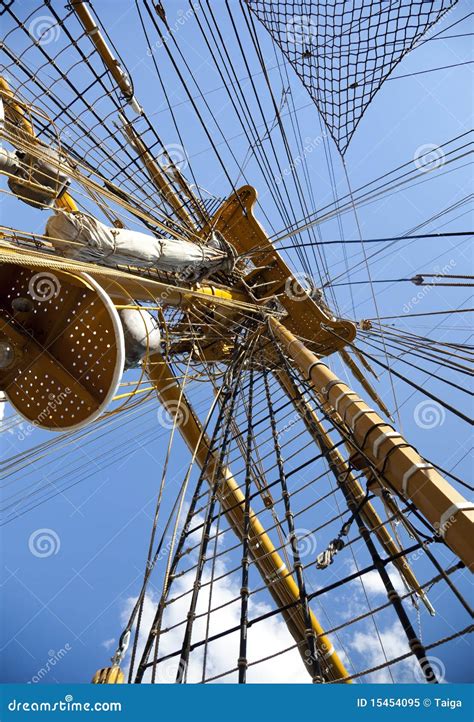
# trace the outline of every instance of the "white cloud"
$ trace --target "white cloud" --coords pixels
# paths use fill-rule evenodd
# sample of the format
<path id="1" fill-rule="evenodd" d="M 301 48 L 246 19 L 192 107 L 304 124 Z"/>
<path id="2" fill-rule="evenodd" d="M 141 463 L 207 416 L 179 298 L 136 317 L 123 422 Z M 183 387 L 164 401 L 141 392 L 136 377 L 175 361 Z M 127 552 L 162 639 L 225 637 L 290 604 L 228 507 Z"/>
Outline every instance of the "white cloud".
<path id="1" fill-rule="evenodd" d="M 310 683 L 311 679 L 297 649 L 292 649 L 282 655 L 277 653 L 295 644 L 281 616 L 275 615 L 248 628 L 247 658 L 250 663 L 273 654 L 278 655 L 248 669 L 247 681 L 251 683 Z M 207 636 L 212 636 L 234 627 L 240 628 L 240 584 L 239 573 L 219 579 L 232 565 L 220 556 L 215 563 L 215 580 L 212 586 L 206 583 L 210 581 L 210 564 L 206 565 L 196 611 L 198 616 L 193 625 L 192 642 L 200 641 L 206 637 L 207 612 L 211 593 L 211 607 L 218 610 L 211 614 Z M 409 651 L 401 625 L 397 622 L 389 628 L 379 630 L 383 649 L 374 629 L 368 625 L 357 631 L 348 628 L 343 635 L 345 648 L 353 661 L 360 656 L 356 668 L 369 668 L 385 662 L 385 657 L 392 659 Z M 174 601 L 168 605 L 163 618 L 162 631 L 159 641 L 159 658 L 176 652 L 181 649 L 191 594 L 184 594 L 191 589 L 195 578 L 195 568 L 173 581 L 170 597 Z M 239 654 L 239 629 L 208 644 L 206 663 L 206 679 L 236 667 Z M 159 592 L 149 592 L 145 598 L 137 660 L 139 661 L 145 638 L 152 626 L 159 600 Z M 353 582 L 354 593 L 338 601 L 351 617 L 366 611 L 366 603 L 360 581 Z M 187 675 L 187 682 L 196 683 L 201 682 L 204 653 L 203 645 L 191 651 Z M 156 683 L 171 683 L 175 682 L 179 654 L 157 665 Z M 378 572 L 372 571 L 362 577 L 367 594 L 373 597 L 387 594 Z M 397 682 L 414 682 L 415 659 L 411 658 L 395 666 L 392 672 Z M 249 620 L 272 610 L 269 602 L 250 596 Z M 369 675 L 368 682 L 391 682 L 390 671 L 386 669 Z M 120 616 L 122 624 L 126 624 L 136 599 L 128 598 Z M 391 572 L 390 577 L 397 591 L 403 592 L 403 584 L 398 574 Z M 237 671 L 217 679 L 216 683 L 236 683 Z M 192 567 L 198 557 L 195 550 L 185 557 L 187 568 Z M 202 529 L 192 534 L 187 547 L 198 544 L 202 533 Z M 344 652 L 334 640 L 348 667 L 352 668 Z M 193 528 L 203 521 L 197 514 L 193 522 Z M 143 681 L 151 681 L 151 673 L 147 673 Z"/>
<path id="2" fill-rule="evenodd" d="M 248 668 L 247 681 L 251 683 L 306 683 L 311 681 L 297 649 L 293 649 L 285 654 Z M 285 623 L 276 615 L 249 628 L 247 655 L 249 662 L 274 654 L 294 644 L 294 640 L 288 631 Z M 227 577 L 212 584 L 211 607 L 219 607 L 224 604 L 229 604 L 211 614 L 209 637 L 240 624 L 240 587 Z M 206 678 L 216 675 L 236 666 L 239 653 L 239 630 L 209 644 L 207 652 Z M 169 605 L 164 615 L 163 628 L 168 628 L 186 619 L 191 595 L 187 595 Z M 181 648 L 185 624 L 161 635 L 159 646 L 159 657 L 176 651 Z M 187 682 L 201 682 L 204 651 L 204 645 L 191 652 Z M 179 655 L 158 665 L 156 682 L 171 683 L 175 680 Z M 142 619 L 143 636 L 151 627 L 158 602 L 158 594 L 148 594 L 145 600 Z M 171 598 L 176 598 L 191 587 L 195 574 L 194 570 L 176 579 L 172 587 Z M 202 586 L 198 599 L 197 614 L 207 612 L 211 586 Z M 205 638 L 207 616 L 195 620 L 193 627 L 193 642 Z M 250 597 L 249 619 L 269 611 L 271 607 L 266 602 L 254 602 Z M 121 620 L 125 624 L 136 599 L 129 598 L 126 603 Z M 238 674 L 234 672 L 215 681 L 222 683 L 236 683 Z M 216 564 L 215 578 L 226 572 L 225 564 L 219 559 Z M 209 580 L 209 571 L 203 578 L 203 584 Z M 151 681 L 148 674 L 144 681 Z M 236 597 L 236 602 L 230 603 Z"/>
<path id="3" fill-rule="evenodd" d="M 103 647 L 107 650 L 110 650 L 114 645 L 116 641 L 115 638 L 110 638 L 112 639 L 105 640 L 101 643 Z"/>
<path id="4" fill-rule="evenodd" d="M 410 651 L 403 628 L 399 622 L 395 622 L 390 628 L 379 629 L 380 642 L 375 630 L 365 632 L 359 631 L 354 633 L 349 644 L 350 649 L 358 653 L 364 658 L 364 668 L 371 668 L 385 662 L 385 655 L 388 660 L 396 658 Z M 395 681 L 399 683 L 407 683 L 416 681 L 415 672 L 418 664 L 415 658 L 411 657 L 391 667 L 392 674 Z M 366 681 L 376 683 L 388 683 L 392 681 L 389 669 L 386 668 L 368 675 Z"/>
<path id="5" fill-rule="evenodd" d="M 387 596 L 387 593 L 383 582 L 378 571 L 372 570 L 361 577 L 365 588 L 368 594 Z M 390 572 L 389 575 L 391 581 L 396 591 L 401 595 L 406 592 L 404 585 L 398 573 Z"/>

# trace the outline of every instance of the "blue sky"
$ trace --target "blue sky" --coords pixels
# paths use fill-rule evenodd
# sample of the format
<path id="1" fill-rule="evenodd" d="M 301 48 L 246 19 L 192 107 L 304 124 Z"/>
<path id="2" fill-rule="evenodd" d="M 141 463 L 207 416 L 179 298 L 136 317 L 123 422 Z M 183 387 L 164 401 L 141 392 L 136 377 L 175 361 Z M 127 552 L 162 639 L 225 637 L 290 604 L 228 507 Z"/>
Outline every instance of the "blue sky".
<path id="1" fill-rule="evenodd" d="M 54 652 L 67 651 L 42 680 L 46 682 L 87 682 L 97 667 L 106 666 L 126 612 L 140 587 L 156 495 L 170 430 L 158 424 L 156 404 L 150 400 L 132 415 L 119 418 L 105 448 L 102 437 L 88 437 L 28 466 L 6 482 L 5 496 L 37 483 L 67 484 L 63 474 L 81 462 L 81 482 L 2 528 L 3 598 L 2 648 L 4 681 L 21 682 L 32 680 Z M 410 75 L 423 70 L 462 63 L 471 59 L 471 37 L 427 42 L 407 57 L 381 89 L 364 116 L 346 155 L 347 172 L 353 189 L 414 158 L 420 146 L 437 147 L 468 130 L 472 126 L 471 65 L 464 65 L 427 74 Z M 173 148 L 182 148 L 158 83 L 151 55 L 156 58 L 178 120 L 186 150 L 183 166 L 190 162 L 200 185 L 214 195 L 225 196 L 230 189 L 207 139 L 161 47 L 147 50 L 133 2 L 102 2 L 94 5 L 133 78 L 136 94 L 162 139 Z M 420 171 L 417 185 L 389 194 L 359 210 L 359 221 L 364 239 L 400 235 L 470 192 L 471 173 L 465 159 L 431 174 Z M 467 426 L 447 411 L 432 429 L 421 426 L 415 410 L 425 397 L 396 378 L 394 382 L 404 433 L 422 454 L 465 479 L 470 479 L 469 440 Z M 397 243 L 395 253 L 382 253 L 369 264 L 373 280 L 406 278 L 422 272 L 432 273 L 450 263 L 454 273 L 471 273 L 470 240 L 443 238 Z M 175 36 L 238 160 L 247 158 L 248 144 L 193 19 L 180 24 Z M 292 98 L 304 138 L 315 148 L 305 156 L 313 184 L 316 206 L 308 201 L 311 210 L 323 207 L 333 199 L 325 149 L 331 154 L 338 196 L 348 192 L 343 166 L 332 142 L 315 142 L 325 130 L 317 111 L 299 80 L 290 73 Z M 376 284 L 379 315 L 403 315 L 407 305 L 419 312 L 471 306 L 466 288 L 433 288 L 414 304 L 417 287 L 409 283 Z M 398 327 L 448 342 L 473 343 L 467 314 L 398 320 Z M 431 621 L 422 611 L 422 626 L 428 642 L 468 623 L 459 605 L 446 590 L 432 593 L 438 616 Z M 353 301 L 346 285 L 333 289 L 342 315 L 358 319 L 376 316 L 369 284 L 353 286 Z M 33 232 L 43 230 L 47 214 L 27 207 L 7 196 L 1 205 L 2 223 Z M 449 681 L 469 681 L 469 648 L 463 640 L 435 650 Z M 284 227 L 254 160 L 245 167 L 249 182 L 259 190 L 261 207 L 255 212 L 264 225 L 264 211 L 277 232 Z M 3 435 L 2 457 L 22 453 L 51 437 L 37 430 L 30 434 L 17 425 Z M 466 396 L 417 370 L 394 367 L 442 398 L 468 412 Z M 190 461 L 182 441 L 175 439 L 163 520 Z M 361 627 L 358 636 L 345 641 L 359 665 L 377 658 L 372 642 L 373 630 Z M 331 614 L 336 621 L 365 604 L 359 586 L 331 600 Z M 240 79 L 248 75 L 221 4 L 212 3 Z M 54 530 L 57 553 L 42 559 L 31 554 L 29 540 L 38 529 Z M 426 227 L 427 232 L 469 230 L 472 219 L 463 208 Z M 197 101 L 233 179 L 240 175 L 201 101 Z M 276 621 L 253 645 L 272 651 L 271 635 L 284 645 L 286 631 Z M 331 278 L 345 271 L 341 246 L 326 247 Z M 381 621 L 389 648 L 396 651 L 399 633 L 388 616 Z M 438 26 L 437 31 L 467 14 L 468 3 L 461 1 Z M 341 228 L 335 218 L 319 226 L 324 239 L 340 239 Z M 268 121 L 272 121 L 272 108 L 261 74 L 255 80 Z M 394 405 L 386 374 L 381 373 L 376 388 L 391 410 Z M 357 238 L 357 226 L 352 212 L 341 217 L 345 239 Z M 195 383 L 190 392 L 204 416 L 210 395 Z M 275 54 L 263 28 L 259 30 L 267 66 L 276 65 Z M 183 0 L 165 2 L 172 28 L 185 4 Z M 281 98 L 282 86 L 277 68 L 269 70 L 276 97 Z M 431 568 L 423 558 L 413 561 L 418 575 L 428 578 Z M 349 554 L 331 574 L 350 573 L 352 564 Z M 383 601 L 376 579 L 368 588 L 374 603 Z M 368 281 L 364 264 L 351 274 L 351 281 Z M 362 260 L 359 246 L 347 246 L 349 260 Z M 438 549 L 438 557 L 446 566 L 453 559 L 448 550 Z M 269 607 L 268 596 L 259 595 L 254 611 Z M 300 521 L 303 528 L 313 528 L 319 522 L 307 515 Z M 468 594 L 466 572 L 455 577 L 461 589 Z M 302 270 L 293 252 L 285 255 L 297 271 Z M 249 99 L 259 125 L 258 110 L 249 86 Z M 466 20 L 451 33 L 469 33 Z M 346 374 L 337 358 L 330 363 L 339 374 Z M 407 681 L 412 670 L 404 666 L 398 677 Z M 249 63 L 258 71 L 253 51 L 249 49 Z M 331 537 L 329 533 L 317 541 L 321 549 Z M 283 144 L 275 131 L 275 144 L 281 154 Z M 150 615 L 158 585 L 148 601 Z M 26 0 L 20 11 L 37 6 Z M 323 583 L 312 573 L 313 588 Z M 320 609 L 323 624 L 327 626 L 326 611 Z M 296 218 L 302 215 L 293 196 Z M 241 24 L 237 2 L 234 15 Z M 13 415 L 8 406 L 6 421 Z M 275 667 L 268 673 L 277 678 Z"/>

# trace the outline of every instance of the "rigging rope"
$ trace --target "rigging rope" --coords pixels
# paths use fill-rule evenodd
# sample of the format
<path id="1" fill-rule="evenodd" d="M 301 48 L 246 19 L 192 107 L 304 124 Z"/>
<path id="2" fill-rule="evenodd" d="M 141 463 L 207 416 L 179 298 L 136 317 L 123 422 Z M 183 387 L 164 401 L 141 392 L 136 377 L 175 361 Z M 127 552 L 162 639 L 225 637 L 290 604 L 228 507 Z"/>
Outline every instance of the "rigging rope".
<path id="1" fill-rule="evenodd" d="M 360 3 L 348 3 L 343 0 L 327 0 L 323 4 L 312 0 L 305 2 L 298 0 L 245 0 L 250 9 L 266 28 L 300 78 L 320 112 L 341 154 L 345 153 L 356 128 L 368 106 L 383 83 L 398 64 L 418 43 L 426 33 L 458 0 L 400 0 L 396 5 L 378 0 Z"/>

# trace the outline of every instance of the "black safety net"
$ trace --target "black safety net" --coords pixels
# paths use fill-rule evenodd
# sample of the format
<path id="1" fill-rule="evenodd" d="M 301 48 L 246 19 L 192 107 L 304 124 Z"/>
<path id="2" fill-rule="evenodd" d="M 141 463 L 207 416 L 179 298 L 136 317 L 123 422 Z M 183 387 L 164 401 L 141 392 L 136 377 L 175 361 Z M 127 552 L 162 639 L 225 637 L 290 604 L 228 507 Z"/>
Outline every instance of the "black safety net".
<path id="1" fill-rule="evenodd" d="M 344 154 L 359 122 L 371 101 L 385 80 L 404 56 L 417 45 L 420 40 L 439 18 L 455 5 L 458 0 L 312 0 L 246 0 L 248 5 L 269 32 L 299 76 L 319 110 L 340 152 Z"/>

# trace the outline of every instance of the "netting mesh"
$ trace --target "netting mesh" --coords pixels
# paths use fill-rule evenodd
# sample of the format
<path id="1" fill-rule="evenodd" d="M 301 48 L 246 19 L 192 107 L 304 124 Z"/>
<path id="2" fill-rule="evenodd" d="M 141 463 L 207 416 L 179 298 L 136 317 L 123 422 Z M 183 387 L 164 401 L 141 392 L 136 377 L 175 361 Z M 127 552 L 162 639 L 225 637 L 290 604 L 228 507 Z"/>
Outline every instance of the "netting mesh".
<path id="1" fill-rule="evenodd" d="M 397 64 L 417 43 L 426 32 L 442 15 L 456 4 L 457 0 L 323 0 L 246 0 L 248 5 L 269 32 L 299 76 L 319 110 L 340 152 L 344 154 L 363 114 L 381 85 Z"/>

